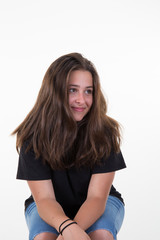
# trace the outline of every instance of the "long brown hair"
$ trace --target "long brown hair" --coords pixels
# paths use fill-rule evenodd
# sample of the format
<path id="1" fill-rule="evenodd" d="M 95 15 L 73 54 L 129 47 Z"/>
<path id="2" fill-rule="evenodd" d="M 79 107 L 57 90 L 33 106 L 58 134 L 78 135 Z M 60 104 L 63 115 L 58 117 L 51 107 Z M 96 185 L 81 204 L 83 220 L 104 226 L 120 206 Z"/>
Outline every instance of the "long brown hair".
<path id="1" fill-rule="evenodd" d="M 33 108 L 29 113 L 21 124 L 16 128 L 12 134 L 17 134 L 16 147 L 18 151 L 27 140 L 28 144 L 27 150 L 33 148 L 36 158 L 41 156 L 43 160 L 48 162 L 53 169 L 64 168 L 74 165 L 78 166 L 85 165 L 92 166 L 101 159 L 104 155 L 109 156 L 111 151 L 118 152 L 120 151 L 120 128 L 118 122 L 106 115 L 107 107 L 105 99 L 102 93 L 98 74 L 93 64 L 79 53 L 72 53 L 60 57 L 51 64 L 45 75 L 35 104 Z M 93 82 L 93 103 L 89 112 L 78 124 L 74 119 L 68 105 L 68 81 L 70 73 L 75 70 L 83 70 L 88 71 L 92 74 Z"/>

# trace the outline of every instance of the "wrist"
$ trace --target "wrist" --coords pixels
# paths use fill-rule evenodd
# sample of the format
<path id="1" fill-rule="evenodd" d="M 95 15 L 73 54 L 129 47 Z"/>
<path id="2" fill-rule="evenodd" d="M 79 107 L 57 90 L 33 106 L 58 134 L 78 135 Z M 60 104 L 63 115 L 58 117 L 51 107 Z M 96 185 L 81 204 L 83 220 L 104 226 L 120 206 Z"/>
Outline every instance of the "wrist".
<path id="1" fill-rule="evenodd" d="M 59 234 L 61 234 L 62 236 L 63 231 L 67 228 L 71 226 L 72 224 L 76 224 L 78 223 L 70 219 L 67 219 L 61 223 L 59 227 Z"/>
<path id="2" fill-rule="evenodd" d="M 64 227 L 66 224 L 67 223 L 68 223 L 73 220 L 68 220 L 69 218 L 66 216 L 59 216 L 59 218 L 58 216 L 56 220 L 54 225 L 53 223 L 53 227 L 57 230 L 58 233 L 59 231 L 59 229 L 62 223 L 64 223 Z M 69 221 L 67 222 L 66 220 L 67 220 Z"/>

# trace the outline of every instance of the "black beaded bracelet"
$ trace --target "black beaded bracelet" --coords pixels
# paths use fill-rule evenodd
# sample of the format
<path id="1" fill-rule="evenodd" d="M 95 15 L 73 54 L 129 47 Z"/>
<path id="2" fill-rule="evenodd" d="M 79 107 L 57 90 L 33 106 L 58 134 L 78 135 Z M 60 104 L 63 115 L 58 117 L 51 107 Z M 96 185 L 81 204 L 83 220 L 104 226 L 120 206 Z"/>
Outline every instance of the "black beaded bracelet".
<path id="1" fill-rule="evenodd" d="M 61 226 L 66 222 L 72 219 L 67 219 L 61 223 L 59 227 L 59 234 L 61 231 Z"/>
<path id="2" fill-rule="evenodd" d="M 61 236 L 62 234 L 62 232 L 69 226 L 73 224 L 77 224 L 77 222 L 72 222 L 70 223 L 63 228 L 60 232 Z"/>

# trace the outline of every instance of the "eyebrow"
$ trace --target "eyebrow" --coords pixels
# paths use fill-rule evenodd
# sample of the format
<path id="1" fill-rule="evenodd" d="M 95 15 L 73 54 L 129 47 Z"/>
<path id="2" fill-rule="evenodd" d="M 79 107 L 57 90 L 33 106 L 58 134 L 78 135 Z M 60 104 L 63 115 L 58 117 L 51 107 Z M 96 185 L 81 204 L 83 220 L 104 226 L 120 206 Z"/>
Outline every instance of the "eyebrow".
<path id="1" fill-rule="evenodd" d="M 80 87 L 79 85 L 71 84 L 69 84 L 69 86 Z M 93 88 L 93 86 L 88 86 L 85 88 Z"/>

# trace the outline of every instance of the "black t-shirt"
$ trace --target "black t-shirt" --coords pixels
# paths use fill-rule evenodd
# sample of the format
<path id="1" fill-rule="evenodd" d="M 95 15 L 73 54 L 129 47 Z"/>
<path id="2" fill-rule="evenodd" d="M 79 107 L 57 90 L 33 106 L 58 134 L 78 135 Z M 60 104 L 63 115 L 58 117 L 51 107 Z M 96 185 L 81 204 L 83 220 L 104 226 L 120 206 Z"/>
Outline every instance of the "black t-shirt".
<path id="1" fill-rule="evenodd" d="M 95 165 L 92 169 L 86 167 L 82 167 L 78 169 L 74 167 L 64 170 L 52 170 L 48 163 L 44 164 L 41 157 L 36 160 L 33 149 L 29 150 L 26 154 L 25 150 L 27 145 L 25 143 L 20 150 L 18 169 L 17 172 L 17 179 L 30 180 L 46 180 L 51 179 L 53 184 L 55 193 L 56 199 L 61 205 L 64 211 L 67 216 L 73 219 L 81 205 L 82 205 L 86 198 L 89 184 L 92 174 L 112 172 L 125 168 L 126 166 L 121 152 L 117 154 L 113 153 L 110 154 L 109 158 L 106 159 L 104 158 L 101 159 L 102 164 Z M 120 193 L 116 191 L 113 184 L 110 191 L 110 195 L 116 196 L 118 198 L 123 202 L 123 200 Z M 29 205 L 30 203 L 34 201 L 32 196 L 25 200 L 25 210 Z"/>

